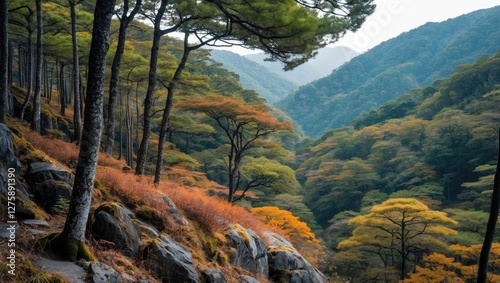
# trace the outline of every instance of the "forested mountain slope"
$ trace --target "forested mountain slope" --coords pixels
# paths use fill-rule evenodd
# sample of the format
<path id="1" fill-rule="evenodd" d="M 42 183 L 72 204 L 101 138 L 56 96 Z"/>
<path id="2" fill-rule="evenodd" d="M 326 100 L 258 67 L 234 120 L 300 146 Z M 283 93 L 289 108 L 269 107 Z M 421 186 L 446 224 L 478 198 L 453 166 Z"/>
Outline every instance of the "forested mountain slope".
<path id="1" fill-rule="evenodd" d="M 326 226 L 334 216 L 345 211 L 358 211 L 391 197 L 411 197 L 419 199 L 435 207 L 441 207 L 441 203 L 463 209 L 488 211 L 489 199 L 483 192 L 492 188 L 494 165 L 496 160 L 498 128 L 500 124 L 500 52 L 492 57 L 457 68 L 450 78 L 437 81 L 429 87 L 413 90 L 396 101 L 388 103 L 357 120 L 359 128 L 347 127 L 329 131 L 316 141 L 306 140 L 297 151 L 298 158 L 304 160 L 297 169 L 297 176 L 305 188 L 306 202 L 312 209 L 319 224 Z M 395 116 L 394 109 L 400 109 Z"/>
<path id="2" fill-rule="evenodd" d="M 429 23 L 386 42 L 355 58 L 335 71 L 329 76 L 302 87 L 295 93 L 276 104 L 300 124 L 307 134 L 314 137 L 320 135 L 329 129 L 337 128 L 349 125 L 359 115 L 395 98 L 411 89 L 425 86 L 440 78 L 449 76 L 451 70 L 461 64 L 471 62 L 484 55 L 491 55 L 500 48 L 500 7 L 482 10 L 440 23 Z"/>
<path id="3" fill-rule="evenodd" d="M 239 80 L 243 87 L 256 91 L 260 97 L 265 98 L 267 103 L 271 104 L 286 97 L 288 95 L 297 90 L 299 86 L 298 84 L 279 75 L 269 70 L 265 67 L 245 57 L 229 51 L 219 50 L 211 50 L 211 56 L 214 60 L 223 64 L 223 67 L 239 75 Z"/>
<path id="4" fill-rule="evenodd" d="M 303 160 L 296 171 L 304 191 L 304 200 L 324 229 L 322 237 L 328 247 L 337 252 L 334 260 L 339 274 L 360 281 L 383 276 L 391 283 L 403 278 L 412 278 L 407 282 L 441 282 L 443 276 L 462 282 L 475 282 L 476 259 L 483 241 L 489 212 L 498 151 L 498 140 L 500 121 L 500 51 L 493 56 L 456 68 L 450 78 L 438 80 L 426 88 L 413 90 L 356 120 L 356 125 L 329 131 L 316 141 L 307 138 L 296 150 L 298 160 Z M 489 279 L 494 283 L 500 279 L 491 262 Z M 405 254 L 393 253 L 400 247 L 416 251 Z M 393 258 L 382 265 L 379 258 Z M 446 266 L 457 266 L 445 274 Z M 403 228 L 406 236 L 398 236 Z M 442 226 L 430 228 L 438 222 Z"/>

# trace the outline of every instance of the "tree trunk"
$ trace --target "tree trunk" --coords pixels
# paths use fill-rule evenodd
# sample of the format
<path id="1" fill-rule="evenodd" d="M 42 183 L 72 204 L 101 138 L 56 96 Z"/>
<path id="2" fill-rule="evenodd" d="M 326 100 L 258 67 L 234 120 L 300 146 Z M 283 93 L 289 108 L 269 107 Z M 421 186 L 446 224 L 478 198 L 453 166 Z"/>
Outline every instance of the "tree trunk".
<path id="1" fill-rule="evenodd" d="M 78 45 L 77 39 L 76 14 L 76 0 L 69 0 L 70 7 L 71 13 L 71 30 L 72 40 L 73 62 L 73 84 L 74 104 L 73 102 L 74 110 L 74 118 L 73 116 L 74 125 L 75 139 L 78 146 L 80 143 L 82 133 L 81 126 L 82 128 L 81 119 L 81 108 L 80 101 L 81 97 L 80 92 L 80 84 L 79 77 L 80 79 L 79 68 Z"/>
<path id="2" fill-rule="evenodd" d="M 74 261 L 81 257 L 85 257 L 84 251 L 79 248 L 84 241 L 85 231 L 88 216 L 91 203 L 91 191 L 93 187 L 98 157 L 102 129 L 101 126 L 101 121 L 103 117 L 104 83 L 106 64 L 106 55 L 109 47 L 108 43 L 110 22 L 113 14 L 115 0 L 97 0 L 95 9 L 92 40 L 89 58 L 89 74 L 86 99 L 85 117 L 84 126 L 74 184 L 67 218 L 65 224 L 64 229 L 59 237 L 64 244 L 61 246 L 66 249 L 66 256 L 69 260 Z"/>
<path id="3" fill-rule="evenodd" d="M 172 79 L 167 88 L 167 95 L 166 104 L 163 113 L 159 136 L 158 147 L 157 161 L 155 169 L 154 180 L 154 184 L 159 184 L 161 176 L 163 164 L 164 156 L 164 145 L 166 137 L 168 126 L 169 115 L 172 108 L 173 102 L 173 98 L 176 86 L 179 80 L 184 69 L 191 50 L 188 46 L 188 34 L 186 33 L 184 40 L 184 48 L 183 55 L 179 64 L 176 70 Z"/>
<path id="4" fill-rule="evenodd" d="M 8 42 L 8 85 L 12 85 L 13 81 L 13 62 L 14 50 L 11 42 L 9 40 Z M 7 36 L 7 33 L 6 34 Z"/>
<path id="5" fill-rule="evenodd" d="M 111 69 L 110 87 L 108 105 L 108 112 L 105 131 L 106 135 L 105 151 L 110 157 L 112 154 L 114 141 L 115 121 L 115 114 L 114 110 L 116 106 L 116 98 L 117 94 L 121 61 L 124 51 L 127 28 L 129 24 L 133 19 L 141 6 L 142 0 L 137 0 L 135 7 L 129 15 L 127 15 L 129 8 L 129 0 L 124 0 L 124 10 L 121 18 L 117 46 Z"/>
<path id="6" fill-rule="evenodd" d="M 0 1 L 0 65 L 0 123 L 5 123 L 6 110 L 8 101 L 7 94 L 8 96 L 8 59 L 9 55 L 8 32 L 8 14 L 7 1 Z"/>
<path id="7" fill-rule="evenodd" d="M 132 103 L 131 98 L 131 85 L 128 89 L 127 95 L 126 112 L 126 135 L 127 139 L 126 150 L 126 158 L 127 166 L 131 167 L 133 162 L 132 158 L 133 150 L 133 126 L 131 112 Z"/>
<path id="8" fill-rule="evenodd" d="M 28 32 L 28 47 L 26 65 L 27 63 L 27 85 L 28 83 L 27 95 L 21 109 L 20 118 L 22 121 L 24 118 L 25 111 L 30 100 L 31 100 L 32 92 L 33 77 L 32 56 L 33 51 L 32 50 L 32 39 L 33 33 L 30 28 Z M 30 26 L 32 25 L 30 22 Z"/>
<path id="9" fill-rule="evenodd" d="M 41 106 L 40 104 L 42 88 L 42 79 L 43 57 L 42 47 L 43 35 L 42 7 L 42 0 L 36 0 L 37 26 L 36 66 L 35 79 L 35 91 L 33 99 L 33 115 L 31 123 L 31 129 L 39 133 L 41 132 L 41 123 L 40 119 L 41 113 Z"/>
<path id="10" fill-rule="evenodd" d="M 480 255 L 478 271 L 477 283 L 483 283 L 487 282 L 487 276 L 489 256 L 492 244 L 493 243 L 496 224 L 498 218 L 500 206 L 500 129 L 498 129 L 498 145 L 499 149 L 497 161 L 497 166 L 495 175 L 494 180 L 494 184 L 491 204 L 491 208 L 484 241 L 481 251 Z"/>
<path id="11" fill-rule="evenodd" d="M 153 100 L 153 96 L 156 84 L 157 76 L 156 72 L 160 39 L 162 35 L 161 26 L 161 20 L 165 12 L 167 3 L 169 1 L 162 0 L 160 7 L 156 14 L 153 40 L 150 59 L 150 66 L 148 78 L 148 86 L 144 102 L 144 112 L 143 117 L 144 121 L 143 126 L 143 137 L 138 152 L 136 169 L 135 174 L 138 175 L 143 175 L 146 163 L 149 144 L 152 115 Z"/>
<path id="12" fill-rule="evenodd" d="M 60 110 L 61 115 L 65 116 L 65 110 L 67 101 L 66 100 L 65 88 L 64 69 L 65 66 L 63 62 L 60 62 L 59 75 L 59 96 L 61 108 L 61 112 Z"/>

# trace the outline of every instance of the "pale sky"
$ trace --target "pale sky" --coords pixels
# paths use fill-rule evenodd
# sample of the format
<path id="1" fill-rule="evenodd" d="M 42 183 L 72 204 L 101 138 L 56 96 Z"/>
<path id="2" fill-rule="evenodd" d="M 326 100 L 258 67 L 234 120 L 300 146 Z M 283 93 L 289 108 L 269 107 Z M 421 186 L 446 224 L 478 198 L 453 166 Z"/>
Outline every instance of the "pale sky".
<path id="1" fill-rule="evenodd" d="M 410 30 L 429 22 L 439 22 L 478 10 L 492 7 L 500 5 L 500 0 L 374 0 L 377 7 L 375 11 L 366 21 L 361 28 L 355 33 L 348 33 L 336 43 L 332 46 L 347 46 L 358 52 L 364 52 L 382 42 L 395 37 L 402 33 Z M 257 51 L 244 49 L 235 47 L 225 49 L 241 54 L 256 53 L 260 51 Z"/>
<path id="2" fill-rule="evenodd" d="M 364 52 L 382 42 L 395 37 L 402 33 L 410 30 L 429 22 L 439 22 L 478 10 L 492 7 L 500 5 L 500 0 L 374 0 L 377 7 L 374 13 L 366 20 L 361 29 L 354 33 L 348 33 L 335 44 L 347 46 L 359 52 Z"/>

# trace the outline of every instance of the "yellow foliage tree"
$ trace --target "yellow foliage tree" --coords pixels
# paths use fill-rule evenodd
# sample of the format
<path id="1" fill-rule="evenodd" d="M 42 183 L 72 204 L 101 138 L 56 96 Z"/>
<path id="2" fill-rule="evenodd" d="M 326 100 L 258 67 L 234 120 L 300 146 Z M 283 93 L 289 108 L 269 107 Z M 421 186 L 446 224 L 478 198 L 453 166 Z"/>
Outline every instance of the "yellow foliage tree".
<path id="1" fill-rule="evenodd" d="M 280 209 L 278 207 L 270 206 L 263 207 L 253 208 L 251 211 L 265 223 L 271 226 L 281 228 L 287 236 L 289 236 L 293 243 L 299 247 L 312 246 L 316 248 L 320 248 L 320 243 L 308 225 L 295 216 L 289 211 Z"/>
<path id="2" fill-rule="evenodd" d="M 400 272 L 400 281 L 405 278 L 412 264 L 418 261 L 421 256 L 447 247 L 446 243 L 442 241 L 440 237 L 458 233 L 445 225 L 457 224 L 457 222 L 450 218 L 443 212 L 430 210 L 427 205 L 418 200 L 410 198 L 394 198 L 372 207 L 369 214 L 358 216 L 350 220 L 348 224 L 357 226 L 350 238 L 340 243 L 338 248 L 344 252 L 364 253 L 376 257 L 373 262 L 382 262 L 382 264 L 374 264 L 372 268 L 365 266 L 366 270 L 395 268 Z M 369 277 L 374 278 L 375 274 Z"/>
<path id="3" fill-rule="evenodd" d="M 477 244 L 470 246 L 454 245 L 450 246 L 450 250 L 455 253 L 455 257 L 448 257 L 439 253 L 433 253 L 424 257 L 423 262 L 423 266 L 417 266 L 415 272 L 410 274 L 409 279 L 405 279 L 403 283 L 438 282 L 452 282 L 456 283 L 467 282 L 475 282 L 478 270 L 477 263 L 478 262 L 482 244 Z M 491 250 L 487 278 L 488 282 L 500 282 L 500 243 L 494 243 Z"/>

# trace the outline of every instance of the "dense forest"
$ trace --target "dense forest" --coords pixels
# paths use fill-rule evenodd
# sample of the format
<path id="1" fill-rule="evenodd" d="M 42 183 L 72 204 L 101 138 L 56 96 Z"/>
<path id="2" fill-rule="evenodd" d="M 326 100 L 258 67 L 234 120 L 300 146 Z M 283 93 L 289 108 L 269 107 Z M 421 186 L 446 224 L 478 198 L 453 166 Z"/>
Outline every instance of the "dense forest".
<path id="1" fill-rule="evenodd" d="M 299 89 L 298 94 L 312 88 L 330 89 L 371 88 L 380 77 L 398 80 L 405 69 L 410 83 L 397 87 L 381 101 L 379 95 L 358 96 L 368 106 L 361 111 L 353 104 L 341 107 L 353 115 L 330 109 L 327 114 L 308 110 L 309 102 L 323 103 L 321 94 L 311 93 L 293 108 L 324 115 L 314 128 L 302 123 L 305 132 L 319 138 L 306 138 L 292 126 L 296 117 L 266 104 L 260 93 L 243 87 L 239 76 L 212 58 L 209 47 L 214 44 L 237 44 L 265 51 L 268 56 L 290 70 L 308 60 L 331 38 L 357 29 L 374 9 L 371 1 L 318 1 L 314 7 L 302 1 L 260 2 L 254 6 L 245 1 L 71 1 L 11 0 L 5 8 L 8 17 L 2 50 L 4 73 L 0 130 L 2 222 L 8 202 L 7 179 L 17 182 L 17 219 L 48 220 L 53 227 L 37 235 L 26 225 L 21 225 L 18 275 L 12 282 L 66 282 L 63 277 L 35 268 L 36 256 L 50 256 L 73 263 L 79 259 L 108 264 L 133 282 L 345 282 L 476 282 L 481 247 L 485 238 L 497 166 L 500 117 L 500 58 L 498 36 L 498 7 L 440 23 L 431 23 L 384 43 L 333 72 L 330 76 Z M 497 232 L 490 253 L 487 281 L 500 281 L 500 237 Z M 335 128 L 322 133 L 330 121 L 339 121 Z M 3 274 L 7 269 L 1 267 L 0 282 L 14 278 Z M 51 169 L 51 174 L 38 175 L 44 165 Z M 180 265 L 169 252 L 181 257 Z M 370 56 L 381 57 L 380 61 L 369 61 Z M 346 82 L 333 79 L 341 74 Z M 281 103 L 290 103 L 297 94 Z"/>
<path id="2" fill-rule="evenodd" d="M 449 76 L 451 71 L 461 64 L 473 62 L 481 56 L 492 56 L 500 47 L 499 16 L 500 7 L 478 11 L 439 23 L 428 23 L 380 44 L 363 54 L 356 57 L 324 78 L 303 86 L 299 90 L 278 103 L 277 106 L 301 125 L 307 135 L 317 138 L 327 130 L 348 126 L 351 121 L 363 113 L 377 108 L 386 102 L 392 100 L 414 88 L 421 88 L 431 84 L 436 80 Z M 300 103 L 303 107 L 295 107 Z"/>

